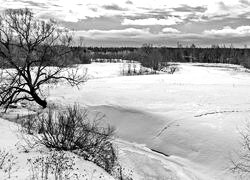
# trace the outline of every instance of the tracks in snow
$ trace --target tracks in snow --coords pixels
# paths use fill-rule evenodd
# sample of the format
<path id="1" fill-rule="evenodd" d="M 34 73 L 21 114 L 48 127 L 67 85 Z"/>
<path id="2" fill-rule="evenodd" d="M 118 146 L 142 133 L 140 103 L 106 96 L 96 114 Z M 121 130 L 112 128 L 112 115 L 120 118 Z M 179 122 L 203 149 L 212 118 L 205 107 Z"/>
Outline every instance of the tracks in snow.
<path id="1" fill-rule="evenodd" d="M 250 110 L 243 110 L 245 111 L 241 110 L 227 110 L 223 111 L 217 111 L 205 113 L 193 116 L 196 117 L 200 117 L 210 115 L 216 114 L 231 113 L 246 112 L 250 112 Z"/>

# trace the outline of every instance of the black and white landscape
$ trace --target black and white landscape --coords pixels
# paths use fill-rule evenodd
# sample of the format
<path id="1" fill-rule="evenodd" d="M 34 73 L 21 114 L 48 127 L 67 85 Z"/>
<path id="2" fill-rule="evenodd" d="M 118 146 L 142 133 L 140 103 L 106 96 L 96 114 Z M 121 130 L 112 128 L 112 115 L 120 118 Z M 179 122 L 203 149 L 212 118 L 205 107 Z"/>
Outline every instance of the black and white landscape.
<path id="1" fill-rule="evenodd" d="M 187 1 L 181 0 L 170 1 L 162 0 L 74 0 L 70 1 L 62 0 L 0 0 L 0 160 L 0 179 L 37 180 L 181 180 L 225 180 L 250 179 L 250 48 L 250 0 L 213 0 L 207 1 L 191 0 Z"/>

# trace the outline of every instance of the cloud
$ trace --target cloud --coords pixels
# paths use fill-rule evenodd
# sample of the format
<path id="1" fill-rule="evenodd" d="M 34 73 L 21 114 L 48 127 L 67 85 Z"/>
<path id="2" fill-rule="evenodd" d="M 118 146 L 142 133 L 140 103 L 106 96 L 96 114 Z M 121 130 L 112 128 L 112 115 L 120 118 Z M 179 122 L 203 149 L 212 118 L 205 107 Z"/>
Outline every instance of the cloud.
<path id="1" fill-rule="evenodd" d="M 211 32 L 206 31 L 206 33 L 183 33 L 173 28 L 167 27 L 160 30 L 162 31 L 152 33 L 149 28 L 129 28 L 123 29 L 101 30 L 95 30 L 95 29 L 83 31 L 75 31 L 76 38 L 80 36 L 84 38 L 86 45 L 91 46 L 89 45 L 98 46 L 120 46 L 124 45 L 129 46 L 139 46 L 146 42 L 151 43 L 155 45 L 176 46 L 176 42 L 181 42 L 184 46 L 189 45 L 193 43 L 199 46 L 207 47 L 213 44 L 224 44 L 228 45 L 233 43 L 237 47 L 242 47 L 242 44 L 246 44 L 250 43 L 250 36 L 236 35 L 235 31 L 232 33 L 232 31 L 228 32 L 228 34 L 235 34 L 233 36 L 225 36 L 227 35 L 219 36 L 215 36 L 215 30 L 210 30 Z M 245 34 L 249 31 L 250 27 L 241 27 L 233 29 L 234 30 L 239 30 L 238 34 Z M 222 35 L 222 32 L 218 33 Z"/>
<path id="2" fill-rule="evenodd" d="M 0 9 L 9 8 L 27 7 L 35 9 L 36 13 L 41 14 L 41 8 L 47 14 L 58 14 L 57 18 L 63 20 L 67 17 L 66 19 L 74 22 L 80 19 L 85 19 L 88 17 L 115 16 L 115 15 L 124 17 L 128 19 L 127 23 L 134 24 L 131 19 L 137 18 L 140 21 L 139 24 L 148 24 L 142 20 L 145 18 L 156 18 L 155 23 L 150 24 L 158 24 L 162 25 L 173 24 L 165 21 L 172 21 L 164 18 L 173 16 L 184 21 L 188 21 L 190 16 L 192 16 L 194 21 L 208 21 L 212 19 L 222 19 L 228 17 L 234 18 L 249 12 L 250 0 L 212 0 L 208 1 L 194 0 L 185 1 L 187 0 L 162 1 L 144 0 L 101 0 L 75 0 L 71 1 L 57 0 L 36 0 L 0 0 L 1 5 Z M 74 19 L 71 15 L 73 11 Z M 207 17 L 205 19 L 201 17 Z M 58 15 L 65 14 L 62 16 Z"/>
<path id="3" fill-rule="evenodd" d="M 181 38 L 190 39 L 195 39 L 199 38 L 203 36 L 204 38 L 204 35 L 192 34 L 184 34 L 179 31 L 179 30 L 172 28 L 167 27 L 162 29 L 162 31 L 156 32 L 154 33 L 150 31 L 150 28 L 130 28 L 122 29 L 102 30 L 98 30 L 94 29 L 88 30 L 75 31 L 74 34 L 78 37 L 80 36 L 85 38 L 99 40 L 117 39 L 122 41 L 131 39 L 134 40 L 144 40 L 146 41 L 151 40 L 158 41 L 156 40 L 161 40 L 165 38 L 170 39 L 175 39 L 177 40 Z"/>
<path id="4" fill-rule="evenodd" d="M 20 2 L 22 2 L 30 6 L 35 6 L 43 8 L 47 8 L 48 7 L 45 3 L 41 3 L 29 0 L 20 0 Z"/>
<path id="5" fill-rule="evenodd" d="M 174 28 L 173 28 L 165 27 L 167 28 L 163 28 L 162 31 L 164 33 L 180 33 L 180 31 Z"/>
<path id="6" fill-rule="evenodd" d="M 218 3 L 220 9 L 224 11 L 229 11 L 230 10 L 230 6 L 225 4 L 225 3 L 221 1 L 221 2 Z"/>
<path id="7" fill-rule="evenodd" d="M 204 44 L 227 42 L 232 41 L 231 43 L 237 42 L 242 44 L 247 38 L 250 44 L 249 26 L 250 14 L 250 0 L 211 0 L 207 1 L 195 0 L 176 0 L 172 1 L 156 0 L 101 0 L 74 0 L 70 1 L 62 0 L 0 0 L 0 11 L 9 8 L 22 8 L 27 7 L 33 10 L 35 16 L 45 19 L 53 18 L 66 27 L 82 31 L 76 32 L 90 38 L 95 38 L 96 41 L 110 38 L 118 43 L 126 42 L 126 39 L 133 41 L 140 39 L 140 42 L 147 41 L 151 42 L 162 41 L 166 42 L 175 41 L 200 42 Z M 173 29 L 171 25 L 175 25 Z"/>
<path id="8" fill-rule="evenodd" d="M 248 0 L 240 0 L 239 2 L 243 4 L 243 5 L 250 6 L 250 1 Z"/>
<path id="9" fill-rule="evenodd" d="M 112 10 L 121 11 L 125 11 L 128 9 L 124 8 L 123 8 L 115 4 L 111 4 L 113 5 L 103 5 L 102 7 L 107 10 Z"/>
<path id="10" fill-rule="evenodd" d="M 169 17 L 166 19 L 158 19 L 154 18 L 140 19 L 134 19 L 136 20 L 128 19 L 124 19 L 122 23 L 122 25 L 135 25 L 142 26 L 155 25 L 159 25 L 163 26 L 168 25 L 175 25 L 182 22 L 182 20 L 176 17 Z"/>
<path id="11" fill-rule="evenodd" d="M 205 12 L 207 9 L 207 7 L 203 6 L 198 6 L 194 7 L 187 5 L 182 5 L 180 6 L 172 9 L 175 11 L 186 12 Z"/>
<path id="12" fill-rule="evenodd" d="M 149 30 L 149 28 L 138 29 L 136 28 L 125 28 L 127 29 L 115 30 L 94 30 L 80 31 L 76 31 L 75 34 L 76 36 L 80 36 L 92 39 L 102 39 L 119 38 L 119 39 L 126 38 L 137 38 L 150 36 L 151 34 Z"/>
<path id="13" fill-rule="evenodd" d="M 229 1 L 221 0 L 215 0 L 213 3 L 209 4 L 208 3 L 207 9 L 208 10 L 203 13 L 204 16 L 208 17 L 208 20 L 219 20 L 227 18 L 238 18 L 250 11 L 249 10 L 250 6 L 249 1 L 245 0 L 238 0 L 240 1 L 232 0 L 227 0 Z"/>
<path id="14" fill-rule="evenodd" d="M 223 37 L 227 37 L 229 36 L 233 37 L 237 37 L 250 36 L 250 26 L 240 26 L 236 28 L 235 29 L 230 27 L 231 26 L 227 26 L 221 29 L 219 29 L 205 30 L 204 33 L 205 35 L 214 36 Z"/>
<path id="15" fill-rule="evenodd" d="M 126 4 L 131 4 L 132 6 L 133 2 L 129 0 L 128 0 L 126 2 Z"/>

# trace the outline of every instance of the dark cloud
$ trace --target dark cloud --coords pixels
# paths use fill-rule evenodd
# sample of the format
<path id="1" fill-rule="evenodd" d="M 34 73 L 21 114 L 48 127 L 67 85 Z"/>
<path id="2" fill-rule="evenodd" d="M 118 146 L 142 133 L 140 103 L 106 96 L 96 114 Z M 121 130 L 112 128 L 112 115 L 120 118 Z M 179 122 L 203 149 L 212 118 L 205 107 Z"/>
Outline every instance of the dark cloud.
<path id="1" fill-rule="evenodd" d="M 137 8 L 144 11 L 144 13 L 140 13 L 136 14 L 136 12 L 134 15 L 130 16 L 123 16 L 130 19 L 142 19 L 151 18 L 162 19 L 170 17 L 175 17 L 179 18 L 180 16 L 175 15 L 171 15 L 171 13 L 172 11 L 168 9 L 164 8 L 154 8 L 156 9 L 151 8 L 139 7 Z"/>
<path id="2" fill-rule="evenodd" d="M 249 23 L 250 12 L 245 12 L 247 13 L 244 13 L 238 16 L 239 18 L 248 19 L 248 25 Z"/>
<path id="3" fill-rule="evenodd" d="M 206 7 L 202 6 L 193 7 L 186 5 L 181 5 L 180 7 L 174 8 L 173 9 L 174 11 L 185 12 L 204 12 L 208 9 Z"/>
<path id="4" fill-rule="evenodd" d="M 246 0 L 240 0 L 239 2 L 244 5 L 249 6 L 250 6 L 250 1 Z"/>
<path id="5" fill-rule="evenodd" d="M 62 6 L 55 4 L 51 4 L 52 6 L 57 7 L 62 7 Z"/>
<path id="6" fill-rule="evenodd" d="M 187 9 L 184 11 L 189 13 L 184 17 L 180 15 L 176 14 L 173 14 L 173 11 L 168 9 L 154 9 L 146 8 L 148 9 L 142 8 L 142 9 L 147 11 L 142 14 L 136 14 L 132 16 L 124 16 L 124 17 L 132 20 L 141 19 L 146 19 L 151 18 L 160 19 L 177 18 L 182 20 L 186 22 L 192 21 L 206 20 L 202 18 L 206 18 L 206 17 L 201 18 L 203 17 L 202 16 L 197 14 L 197 10 L 196 12 L 187 11 Z M 197 7 L 195 8 L 200 11 L 202 10 Z M 183 8 L 182 10 L 184 10 Z"/>
<path id="7" fill-rule="evenodd" d="M 121 17 L 119 16 L 111 16 L 113 17 L 107 16 L 101 16 L 99 17 L 93 17 L 95 18 L 88 17 L 85 19 L 80 20 L 77 22 L 61 22 L 63 25 L 64 26 L 68 28 L 72 28 L 76 30 L 84 30 L 95 29 L 104 30 L 115 29 L 119 29 L 123 28 L 121 25 Z"/>
<path id="8" fill-rule="evenodd" d="M 93 11 L 93 12 L 97 12 L 99 10 L 95 7 L 90 7 L 89 9 Z"/>
<path id="9" fill-rule="evenodd" d="M 111 10 L 122 11 L 126 11 L 127 9 L 121 7 L 115 4 L 111 4 L 113 5 L 105 5 L 101 7 L 107 10 Z"/>
<path id="10" fill-rule="evenodd" d="M 220 9 L 225 11 L 229 11 L 230 9 L 230 7 L 226 5 L 225 4 L 225 3 L 221 1 L 222 2 L 219 2 Z"/>
<path id="11" fill-rule="evenodd" d="M 177 18 L 181 19 L 185 21 L 193 21 L 198 20 L 196 21 L 203 19 L 201 20 L 205 20 L 206 17 L 202 17 L 201 15 L 197 15 L 197 12 L 205 12 L 207 8 L 202 6 L 192 7 L 185 5 L 180 6 L 182 7 L 174 8 L 176 13 L 177 12 L 185 12 L 189 13 L 185 16 L 187 17 L 182 17 L 182 16 L 177 14 L 173 14 L 173 9 L 160 8 L 156 9 L 148 8 L 139 8 L 145 11 L 143 14 L 136 14 L 132 16 L 126 16 L 126 18 L 134 20 L 139 19 L 155 18 L 158 19 L 166 19 L 174 17 Z"/>
<path id="12" fill-rule="evenodd" d="M 230 16 L 230 13 L 227 13 L 219 15 L 214 15 L 209 18 L 211 19 L 224 19 Z"/>
<path id="13" fill-rule="evenodd" d="M 133 2 L 129 0 L 125 2 L 127 3 L 125 4 L 133 4 Z"/>
<path id="14" fill-rule="evenodd" d="M 122 18 L 134 20 L 141 19 L 147 19 L 151 18 L 160 19 L 166 19 L 174 17 L 176 18 L 180 18 L 180 16 L 176 15 L 172 15 L 168 12 L 159 13 L 159 12 L 156 13 L 155 11 L 151 11 L 143 14 L 136 14 L 132 16 L 128 15 L 124 15 Z"/>
<path id="15" fill-rule="evenodd" d="M 46 12 L 48 13 L 43 13 L 39 15 L 39 18 L 44 19 L 53 19 L 57 21 L 60 21 L 60 19 L 58 19 L 58 17 L 52 13 Z"/>
<path id="16" fill-rule="evenodd" d="M 153 9 L 155 10 L 150 10 L 146 13 L 149 17 L 158 18 L 166 18 L 170 16 L 171 16 L 171 12 L 167 10 L 163 9 Z"/>
<path id="17" fill-rule="evenodd" d="M 48 7 L 47 4 L 43 3 L 36 2 L 28 0 L 20 0 L 20 2 L 24 3 L 31 6 L 34 6 L 42 8 L 47 8 Z"/>
<path id="18" fill-rule="evenodd" d="M 199 21 L 200 19 L 204 20 L 206 19 L 203 19 L 203 16 L 197 15 L 194 13 L 187 15 L 187 17 L 182 20 L 184 20 L 188 22 L 193 21 Z"/>

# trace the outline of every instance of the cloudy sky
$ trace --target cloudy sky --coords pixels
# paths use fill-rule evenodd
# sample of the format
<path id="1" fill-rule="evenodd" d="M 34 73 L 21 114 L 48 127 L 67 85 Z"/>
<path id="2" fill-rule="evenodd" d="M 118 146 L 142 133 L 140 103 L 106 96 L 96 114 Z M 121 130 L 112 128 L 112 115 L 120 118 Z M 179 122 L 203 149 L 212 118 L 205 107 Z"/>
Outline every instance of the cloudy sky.
<path id="1" fill-rule="evenodd" d="M 0 0 L 1 5 L 0 10 L 1 11 L 7 8 L 20 8 L 27 7 L 33 10 L 37 17 L 44 19 L 52 18 L 57 20 L 61 25 L 74 30 L 76 36 L 83 37 L 85 46 L 140 46 L 144 43 L 150 43 L 155 45 L 174 46 L 179 42 L 185 45 L 190 45 L 194 43 L 198 46 L 205 47 L 214 44 L 224 44 L 228 46 L 232 44 L 236 47 L 244 47 L 244 44 L 250 46 L 250 0 Z"/>

